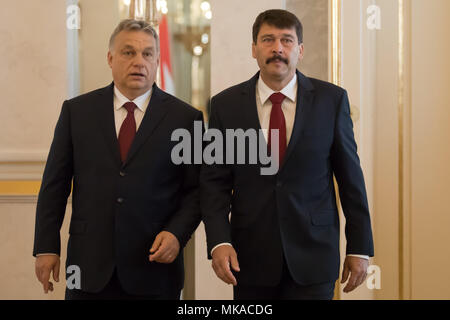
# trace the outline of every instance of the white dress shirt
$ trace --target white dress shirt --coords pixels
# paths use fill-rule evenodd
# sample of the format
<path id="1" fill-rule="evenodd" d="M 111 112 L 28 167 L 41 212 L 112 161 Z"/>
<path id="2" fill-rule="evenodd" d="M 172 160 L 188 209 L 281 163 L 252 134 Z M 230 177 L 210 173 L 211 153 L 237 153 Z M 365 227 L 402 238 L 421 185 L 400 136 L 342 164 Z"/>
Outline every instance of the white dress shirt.
<path id="1" fill-rule="evenodd" d="M 151 97 L 152 89 L 140 96 L 131 101 L 122 94 L 116 86 L 114 86 L 114 113 L 116 133 L 117 137 L 119 136 L 120 128 L 127 115 L 128 111 L 122 106 L 127 102 L 131 102 L 135 103 L 137 107 L 134 112 L 135 119 L 136 123 L 136 130 L 138 130 L 143 118 Z"/>
<path id="2" fill-rule="evenodd" d="M 275 91 L 269 88 L 259 76 L 256 87 L 256 102 L 259 121 L 266 141 L 268 141 L 268 131 L 270 123 L 270 118 L 272 107 L 272 103 L 269 98 Z M 297 76 L 295 75 L 287 85 L 280 91 L 285 97 L 281 106 L 285 119 L 286 127 L 287 143 L 288 145 L 292 134 L 295 118 L 297 94 Z"/>
<path id="3" fill-rule="evenodd" d="M 270 123 L 270 116 L 272 108 L 272 103 L 269 98 L 275 91 L 268 87 L 264 82 L 260 76 L 256 85 L 256 102 L 259 121 L 266 141 L 268 141 L 268 131 Z M 287 97 L 283 100 L 281 107 L 285 117 L 287 142 L 289 144 L 293 129 L 295 119 L 298 82 L 296 74 L 295 74 L 288 84 L 280 91 L 278 91 Z M 369 256 L 365 255 L 352 254 L 348 254 L 348 256 L 355 256 L 369 260 Z M 229 243 L 220 243 L 211 249 L 211 255 L 216 248 L 222 245 L 226 245 L 233 246 Z"/>

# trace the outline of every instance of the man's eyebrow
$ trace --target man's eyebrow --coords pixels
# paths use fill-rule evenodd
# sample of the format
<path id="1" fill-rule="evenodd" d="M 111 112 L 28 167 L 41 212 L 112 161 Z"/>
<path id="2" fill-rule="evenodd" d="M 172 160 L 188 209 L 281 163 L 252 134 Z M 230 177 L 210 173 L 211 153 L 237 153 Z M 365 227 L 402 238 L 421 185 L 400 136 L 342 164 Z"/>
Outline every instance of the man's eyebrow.
<path id="1" fill-rule="evenodd" d="M 121 48 L 124 49 L 133 49 L 134 51 L 134 47 L 130 45 L 125 45 Z"/>
<path id="2" fill-rule="evenodd" d="M 123 50 L 129 49 L 136 50 L 132 45 L 126 44 L 122 47 L 122 51 Z M 145 51 L 154 51 L 156 47 L 150 46 L 143 49 Z"/>
<path id="3" fill-rule="evenodd" d="M 274 35 L 272 34 L 263 34 L 262 36 L 261 34 L 261 38 L 266 37 L 274 37 Z"/>
<path id="4" fill-rule="evenodd" d="M 282 36 L 285 37 L 291 38 L 294 39 L 295 37 L 291 34 L 283 33 Z M 275 35 L 273 34 L 264 34 L 260 36 L 262 37 L 260 38 L 269 37 L 275 37 Z"/>

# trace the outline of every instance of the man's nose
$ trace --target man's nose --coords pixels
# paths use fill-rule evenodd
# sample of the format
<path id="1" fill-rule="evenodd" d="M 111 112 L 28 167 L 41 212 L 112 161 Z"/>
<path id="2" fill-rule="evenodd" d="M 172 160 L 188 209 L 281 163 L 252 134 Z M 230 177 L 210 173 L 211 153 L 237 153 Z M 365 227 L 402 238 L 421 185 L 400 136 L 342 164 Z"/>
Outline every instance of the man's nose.
<path id="1" fill-rule="evenodd" d="M 276 39 L 274 42 L 272 49 L 273 53 L 280 54 L 283 52 L 283 46 L 280 39 Z"/>
<path id="2" fill-rule="evenodd" d="M 139 67 L 143 67 L 145 64 L 145 59 L 142 54 L 138 53 L 139 54 L 136 54 L 133 61 L 133 65 Z"/>

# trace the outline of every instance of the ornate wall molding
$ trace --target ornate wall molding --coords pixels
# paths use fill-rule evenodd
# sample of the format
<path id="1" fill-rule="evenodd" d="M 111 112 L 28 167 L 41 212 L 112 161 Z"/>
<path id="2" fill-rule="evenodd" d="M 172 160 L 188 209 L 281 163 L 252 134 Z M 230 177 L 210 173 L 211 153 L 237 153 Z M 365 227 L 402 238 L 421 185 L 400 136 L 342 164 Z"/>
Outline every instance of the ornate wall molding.
<path id="1" fill-rule="evenodd" d="M 37 195 L 0 195 L 0 204 L 28 204 L 32 203 L 36 205 L 38 197 Z M 72 203 L 72 198 L 71 195 L 68 199 L 68 205 Z"/>
<path id="2" fill-rule="evenodd" d="M 41 150 L 19 151 L 0 151 L 0 180 L 41 180 L 48 152 L 48 150 Z"/>
<path id="3" fill-rule="evenodd" d="M 13 181 L 22 180 L 26 181 L 35 180 L 41 180 L 45 164 L 45 162 L 0 162 L 0 180 L 15 180 Z"/>

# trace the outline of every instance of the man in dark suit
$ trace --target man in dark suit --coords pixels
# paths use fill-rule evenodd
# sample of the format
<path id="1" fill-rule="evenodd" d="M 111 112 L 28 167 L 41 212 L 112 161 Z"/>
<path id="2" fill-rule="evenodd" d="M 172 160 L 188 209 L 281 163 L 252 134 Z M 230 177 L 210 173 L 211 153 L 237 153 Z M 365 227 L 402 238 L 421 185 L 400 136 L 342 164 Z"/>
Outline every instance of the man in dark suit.
<path id="1" fill-rule="evenodd" d="M 227 89 L 212 98 L 209 128 L 219 129 L 224 135 L 227 129 L 263 130 L 271 148 L 272 130 L 279 132 L 276 152 L 279 156 L 279 171 L 274 175 L 261 175 L 262 164 L 204 164 L 200 176 L 202 213 L 207 235 L 208 253 L 217 276 L 228 284 L 234 284 L 234 299 L 332 299 L 335 282 L 339 276 L 340 259 L 339 248 L 339 222 L 333 175 L 338 182 L 340 197 L 346 220 L 347 255 L 344 264 L 342 283 L 349 279 L 344 291 L 349 292 L 361 284 L 366 276 L 369 256 L 373 256 L 373 244 L 370 219 L 363 175 L 360 166 L 346 91 L 329 83 L 306 77 L 295 69 L 303 54 L 302 25 L 295 15 L 283 10 L 269 10 L 260 14 L 254 22 L 252 52 L 261 70 L 250 80 Z M 251 158 L 246 150 L 245 159 Z M 225 154 L 231 150 L 226 146 Z"/>
<path id="2" fill-rule="evenodd" d="M 198 185 L 199 165 L 176 165 L 172 162 L 171 151 L 175 143 L 171 141 L 172 131 L 182 128 L 193 132 L 194 120 L 202 121 L 202 113 L 159 89 L 155 83 L 159 57 L 158 36 L 152 27 L 143 21 L 123 20 L 111 36 L 108 58 L 114 81 L 111 85 L 64 102 L 46 165 L 37 206 L 34 251 L 36 257 L 36 274 L 46 293 L 54 288 L 49 279 L 52 272 L 55 281 L 59 281 L 60 230 L 68 197 L 73 183 L 72 206 L 66 267 L 70 270 L 79 270 L 80 286 L 66 289 L 66 299 L 133 299 L 137 298 L 166 299 L 179 299 L 184 279 L 183 249 L 201 219 L 199 204 Z"/>

